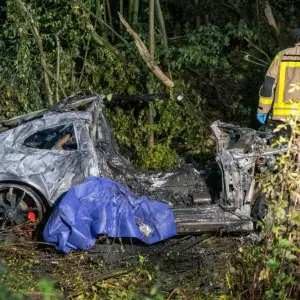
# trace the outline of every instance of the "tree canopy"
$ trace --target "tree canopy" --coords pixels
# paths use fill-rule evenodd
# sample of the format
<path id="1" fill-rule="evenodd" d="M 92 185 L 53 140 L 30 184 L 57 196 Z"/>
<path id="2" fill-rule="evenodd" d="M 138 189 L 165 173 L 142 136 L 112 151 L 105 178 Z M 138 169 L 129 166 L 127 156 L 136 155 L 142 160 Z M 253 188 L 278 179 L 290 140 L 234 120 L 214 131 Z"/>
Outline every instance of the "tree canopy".
<path id="1" fill-rule="evenodd" d="M 173 164 L 178 153 L 195 152 L 205 152 L 205 142 L 209 134 L 208 127 L 213 119 L 219 118 L 226 121 L 236 121 L 245 125 L 254 125 L 259 88 L 267 68 L 275 53 L 292 43 L 290 31 L 297 27 L 300 5 L 297 1 L 203 0 L 182 1 L 178 0 L 127 0 L 52 0 L 46 1 L 34 0 L 1 0 L 0 59 L 0 115 L 5 118 L 51 105 L 67 95 L 72 95 L 79 91 L 109 94 L 132 94 L 155 93 L 163 91 L 185 93 L 193 96 L 173 105 L 157 102 L 152 105 L 151 121 L 145 111 L 131 106 L 131 111 L 114 111 L 112 118 L 120 142 L 135 149 L 135 157 L 140 164 L 143 156 L 150 156 L 147 147 L 147 135 L 155 137 L 155 151 L 160 153 L 157 164 L 152 160 L 151 164 L 158 168 L 166 157 L 161 153 L 167 153 L 169 167 Z M 122 16 L 132 29 L 137 38 L 127 31 L 118 14 Z"/>

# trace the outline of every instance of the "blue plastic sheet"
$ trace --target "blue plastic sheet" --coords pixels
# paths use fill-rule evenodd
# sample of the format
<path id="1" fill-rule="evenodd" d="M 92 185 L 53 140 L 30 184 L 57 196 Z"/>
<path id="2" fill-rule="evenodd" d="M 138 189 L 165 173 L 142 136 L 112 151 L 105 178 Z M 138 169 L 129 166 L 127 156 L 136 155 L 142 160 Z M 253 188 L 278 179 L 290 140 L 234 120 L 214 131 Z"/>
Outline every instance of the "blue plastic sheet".
<path id="1" fill-rule="evenodd" d="M 176 228 L 173 213 L 168 204 L 152 200 L 145 196 L 138 196 L 125 187 L 111 180 L 100 177 L 92 177 L 82 184 L 72 187 L 55 209 L 47 223 L 44 232 L 44 238 L 46 242 L 55 243 L 58 250 L 68 253 L 72 249 L 88 250 L 94 245 L 97 235 L 106 235 L 110 237 L 128 237 L 137 238 L 149 244 L 155 243 L 170 237 L 176 235 Z"/>

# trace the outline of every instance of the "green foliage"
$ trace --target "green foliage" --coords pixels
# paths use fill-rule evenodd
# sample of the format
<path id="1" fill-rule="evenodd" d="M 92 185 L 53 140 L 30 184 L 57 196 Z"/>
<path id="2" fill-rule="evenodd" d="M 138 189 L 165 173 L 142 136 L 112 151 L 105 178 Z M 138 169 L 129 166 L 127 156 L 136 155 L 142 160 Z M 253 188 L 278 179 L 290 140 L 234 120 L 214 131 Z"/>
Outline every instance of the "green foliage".
<path id="1" fill-rule="evenodd" d="M 168 168 L 173 166 L 176 162 L 177 158 L 188 156 L 189 154 L 200 155 L 210 154 L 212 150 L 212 143 L 209 137 L 211 133 L 209 129 L 210 122 L 209 120 L 217 117 L 219 113 L 204 109 L 205 105 L 200 98 L 191 100 L 185 99 L 181 102 L 172 98 L 168 100 L 163 100 L 157 99 L 151 104 L 155 121 L 153 126 L 147 125 L 147 108 L 135 108 L 130 111 L 119 108 L 109 112 L 114 129 L 116 133 L 116 138 L 120 146 L 134 151 L 131 158 L 137 166 L 148 169 Z M 150 130 L 154 130 L 155 144 L 153 149 L 147 148 L 147 137 Z"/>
<path id="2" fill-rule="evenodd" d="M 134 110 L 128 112 L 117 108 L 116 113 L 110 113 L 113 126 L 116 130 L 116 138 L 120 145 L 134 149 L 136 155 L 135 162 L 138 165 L 144 168 L 152 169 L 161 168 L 167 168 L 175 164 L 176 156 L 176 151 L 172 147 L 172 142 L 182 131 L 182 119 L 181 112 L 177 103 L 173 100 L 163 101 L 158 99 L 152 104 L 152 110 L 154 113 L 155 125 L 147 125 L 147 108 L 142 109 L 138 112 L 139 114 L 138 118 L 134 117 L 135 113 Z M 151 129 L 154 131 L 156 143 L 153 149 L 147 149 L 147 137 Z"/>
<path id="3" fill-rule="evenodd" d="M 235 285 L 227 285 L 232 295 L 237 296 L 243 292 L 245 299 L 299 299 L 300 292 L 299 287 L 299 269 L 300 263 L 299 259 L 300 247 L 300 217 L 299 213 L 300 195 L 299 191 L 300 183 L 299 152 L 299 141 L 300 125 L 293 120 L 289 120 L 288 123 L 293 129 L 294 135 L 289 139 L 281 137 L 277 145 L 283 143 L 288 143 L 290 150 L 286 153 L 279 155 L 277 159 L 277 171 L 260 179 L 260 184 L 262 188 L 262 193 L 266 194 L 268 209 L 268 214 L 259 225 L 261 229 L 261 243 L 257 246 L 246 249 L 240 249 L 241 255 L 242 265 L 230 272 L 229 277 L 231 282 L 235 281 Z M 282 129 L 285 125 L 282 125 L 274 131 Z"/>
<path id="4" fill-rule="evenodd" d="M 267 178 L 263 186 L 263 192 L 267 193 L 269 212 L 263 223 L 264 240 L 264 244 L 261 249 L 262 262 L 259 267 L 259 273 L 260 291 L 265 291 L 265 299 L 273 299 L 278 297 L 281 299 L 293 299 L 300 295 L 299 284 L 299 268 L 300 238 L 299 234 L 300 230 L 300 220 L 299 211 L 300 195 L 299 191 L 300 183 L 299 150 L 299 140 L 300 126 L 293 119 L 288 122 L 293 130 L 294 134 L 289 141 L 281 136 L 279 143 L 288 143 L 290 147 L 295 147 L 295 150 L 290 150 L 277 158 L 277 173 Z"/>
<path id="5" fill-rule="evenodd" d="M 118 60 L 114 54 L 106 47 L 98 47 L 90 39 L 89 33 L 85 27 L 85 22 L 93 22 L 94 27 L 97 28 L 97 22 L 90 19 L 88 15 L 82 11 L 81 7 L 90 7 L 91 12 L 95 13 L 95 5 L 90 5 L 90 1 L 80 1 L 79 5 L 72 6 L 72 2 L 64 0 L 50 0 L 46 5 L 40 1 L 33 1 L 27 6 L 33 16 L 40 33 L 49 70 L 55 74 L 57 63 L 57 48 L 56 35 L 60 41 L 60 79 L 67 94 L 71 95 L 80 90 L 102 93 L 134 93 L 142 89 L 138 83 L 143 82 L 140 69 L 133 62 L 124 63 Z M 23 13 L 18 9 L 13 0 L 7 2 L 7 20 L 0 31 L 0 49 L 2 58 L 0 62 L 0 86 L 1 96 L 0 115 L 6 117 L 39 109 L 48 105 L 43 80 L 44 75 L 40 60 L 40 53 Z M 56 84 L 50 77 L 53 97 Z M 130 52 L 134 46 L 133 43 Z M 61 98 L 63 94 L 59 93 Z"/>
<path id="6" fill-rule="evenodd" d="M 17 275 L 10 271 L 2 267 L 1 266 L 0 273 L 0 299 L 11 300 L 21 300 L 30 298 L 34 297 L 38 297 L 38 299 L 49 300 L 58 300 L 62 299 L 61 291 L 56 288 L 52 280 L 48 278 L 41 278 L 38 282 L 36 288 L 30 288 L 31 283 L 29 278 L 22 278 L 21 282 L 20 279 Z"/>
<path id="7" fill-rule="evenodd" d="M 42 278 L 38 283 L 38 290 L 41 294 L 43 298 L 43 300 L 57 300 L 62 299 L 61 293 L 54 285 L 51 279 L 47 278 Z"/>
<path id="8" fill-rule="evenodd" d="M 169 43 L 168 51 L 162 46 L 160 28 L 156 23 L 155 63 L 162 67 L 163 71 L 169 70 L 175 83 L 174 92 L 193 94 L 197 98 L 185 99 L 180 103 L 172 100 L 165 103 L 154 102 L 153 107 L 155 114 L 155 124 L 148 127 L 147 108 L 137 108 L 132 111 L 115 109 L 111 115 L 118 140 L 122 145 L 132 149 L 135 164 L 144 168 L 167 168 L 175 164 L 177 157 L 184 157 L 191 154 L 204 155 L 211 151 L 209 124 L 216 119 L 239 122 L 248 127 L 253 121 L 257 105 L 258 91 L 269 62 L 267 56 L 272 57 L 282 47 L 288 45 L 287 33 L 295 24 L 299 10 L 294 4 L 286 1 L 271 1 L 275 16 L 280 24 L 281 35 L 276 37 L 264 18 L 264 8 L 262 3 L 245 0 L 235 0 L 230 2 L 201 0 L 195 1 L 161 1 Z M 162 92 L 163 86 L 149 71 L 137 51 L 135 43 L 120 24 L 117 14 L 120 2 L 116 0 L 111 1 L 113 28 L 121 37 L 121 39 L 99 20 L 109 23 L 108 8 L 102 2 L 91 0 L 50 0 L 46 2 L 39 0 L 29 0 L 24 2 L 31 15 L 39 32 L 48 69 L 59 79 L 67 95 L 72 95 L 79 91 L 113 94 L 135 94 Z M 0 118 L 7 118 L 49 106 L 43 68 L 40 61 L 41 54 L 27 19 L 15 0 L 7 0 L 6 20 L 0 29 Z M 138 22 L 134 27 L 147 46 L 148 37 L 148 1 L 140 1 L 140 6 Z M 155 145 L 153 149 L 147 149 L 147 137 L 153 129 L 155 137 Z M 50 76 L 50 88 L 54 103 L 56 99 L 57 82 Z M 251 60 L 244 60 L 245 56 L 261 60 L 262 64 L 256 64 Z M 126 4 L 123 13 L 128 21 L 131 17 Z M 245 37 L 264 51 L 266 55 L 247 42 Z M 57 90 L 59 98 L 63 97 L 62 90 Z M 93 34 L 98 37 L 98 43 Z"/>

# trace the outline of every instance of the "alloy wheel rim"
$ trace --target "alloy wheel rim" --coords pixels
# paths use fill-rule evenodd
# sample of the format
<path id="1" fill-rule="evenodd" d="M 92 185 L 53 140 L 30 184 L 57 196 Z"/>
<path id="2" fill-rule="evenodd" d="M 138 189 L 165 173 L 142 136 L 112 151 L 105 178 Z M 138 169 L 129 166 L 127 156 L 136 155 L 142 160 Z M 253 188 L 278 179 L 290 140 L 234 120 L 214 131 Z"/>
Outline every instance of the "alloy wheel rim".
<path id="1" fill-rule="evenodd" d="M 29 220 L 29 213 L 31 213 L 32 218 L 36 219 L 40 219 L 41 215 L 41 209 L 38 204 L 36 200 L 30 193 L 21 187 L 8 186 L 0 188 L 0 231 L 4 231 L 13 227 L 20 225 L 25 222 Z"/>

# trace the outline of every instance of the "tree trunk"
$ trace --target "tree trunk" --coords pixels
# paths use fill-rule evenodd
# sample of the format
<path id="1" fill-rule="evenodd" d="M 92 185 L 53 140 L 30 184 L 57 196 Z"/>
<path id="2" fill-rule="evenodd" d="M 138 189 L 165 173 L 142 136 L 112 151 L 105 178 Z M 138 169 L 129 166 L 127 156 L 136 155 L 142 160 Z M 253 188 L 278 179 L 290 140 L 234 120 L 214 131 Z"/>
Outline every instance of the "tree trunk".
<path id="1" fill-rule="evenodd" d="M 103 18 L 105 23 L 107 23 L 107 16 L 105 6 L 106 8 L 106 0 L 103 0 Z"/>
<path id="2" fill-rule="evenodd" d="M 166 31 L 165 24 L 161 8 L 160 1 L 161 0 L 155 0 L 155 2 L 156 14 L 160 30 L 161 34 L 161 43 L 166 54 L 168 50 L 168 43 Z M 170 78 L 171 78 L 171 75 L 169 71 L 169 63 L 166 57 L 166 55 L 164 55 L 164 57 L 162 61 L 162 67 L 165 74 Z"/>
<path id="3" fill-rule="evenodd" d="M 109 0 L 107 0 L 106 2 L 108 17 L 110 26 L 113 30 L 113 23 L 111 9 Z M 115 36 L 114 38 L 114 34 L 112 34 L 112 42 L 114 42 Z"/>
<path id="4" fill-rule="evenodd" d="M 200 26 L 200 22 L 201 24 L 200 20 L 199 9 L 198 11 L 199 7 L 199 0 L 195 0 L 195 5 L 197 13 L 196 20 L 196 24 L 198 29 Z"/>
<path id="5" fill-rule="evenodd" d="M 75 68 L 75 63 L 73 59 L 72 58 L 71 65 L 71 73 L 70 77 L 71 75 L 70 80 L 71 86 L 70 90 L 71 88 L 71 92 L 72 94 L 75 90 L 75 76 L 74 72 Z"/>
<path id="6" fill-rule="evenodd" d="M 168 49 L 168 44 L 166 30 L 163 16 L 160 3 L 160 0 L 155 0 L 155 4 L 157 19 L 160 29 L 162 40 L 162 45 L 165 51 L 166 50 Z"/>
<path id="7" fill-rule="evenodd" d="M 80 75 L 75 92 L 77 93 L 80 89 L 80 85 L 81 85 L 84 74 L 86 64 L 88 56 L 89 49 L 90 47 L 90 43 L 92 38 L 91 34 L 88 39 L 86 47 L 85 52 L 83 63 Z"/>
<path id="8" fill-rule="evenodd" d="M 149 51 L 152 61 L 154 60 L 155 50 L 155 45 L 154 26 L 154 7 L 155 9 L 154 2 L 156 0 L 149 0 Z M 153 150 L 154 146 L 154 132 L 152 128 L 154 123 L 152 106 L 150 103 L 148 111 L 148 124 L 150 127 L 148 138 L 148 148 Z M 152 86 L 148 91 L 150 95 L 151 94 L 153 93 Z"/>
<path id="9" fill-rule="evenodd" d="M 55 37 L 56 39 L 57 52 L 56 71 L 56 76 L 58 81 L 60 81 L 60 52 L 61 48 L 60 45 L 59 32 L 57 32 Z M 56 82 L 55 91 L 56 103 L 58 103 L 60 99 L 59 93 L 59 89 L 58 82 Z"/>
<path id="10" fill-rule="evenodd" d="M 205 25 L 209 25 L 209 15 L 207 14 L 205 14 Z"/>
<path id="11" fill-rule="evenodd" d="M 102 15 L 101 2 L 102 1 L 98 0 L 96 2 L 96 12 L 95 16 L 96 15 L 98 20 L 100 21 L 99 24 L 100 30 L 103 36 L 104 33 L 103 28 L 103 19 Z"/>
<path id="12" fill-rule="evenodd" d="M 53 104 L 53 100 L 52 91 L 50 83 L 49 77 L 47 73 L 44 68 L 43 72 L 44 74 L 44 79 L 46 91 L 47 98 L 48 100 L 49 106 L 52 106 Z M 41 65 L 42 63 L 42 57 L 41 59 Z"/>
<path id="13" fill-rule="evenodd" d="M 137 25 L 138 21 L 139 9 L 139 0 L 134 0 L 134 4 L 133 15 L 133 24 L 136 25 Z"/>
<path id="14" fill-rule="evenodd" d="M 149 52 L 151 56 L 152 59 L 154 59 L 155 49 L 155 44 L 154 27 L 154 1 L 156 0 L 149 0 Z"/>
<path id="15" fill-rule="evenodd" d="M 124 4 L 123 0 L 120 0 L 120 13 L 123 17 L 124 13 Z M 122 28 L 122 22 L 120 22 L 120 31 Z"/>
<path id="16" fill-rule="evenodd" d="M 270 26 L 273 26 L 277 33 L 278 35 L 279 33 L 279 29 L 276 21 L 273 14 L 271 6 L 269 1 L 267 0 L 265 3 L 265 8 L 264 10 L 266 18 L 267 19 Z"/>
<path id="17" fill-rule="evenodd" d="M 132 23 L 133 21 L 133 12 L 134 4 L 134 0 L 129 0 L 128 15 L 129 22 Z"/>
<path id="18" fill-rule="evenodd" d="M 46 61 L 45 55 L 43 47 L 43 43 L 38 29 L 35 24 L 33 17 L 30 12 L 27 8 L 22 0 L 15 0 L 16 5 L 25 17 L 26 22 L 29 28 L 38 47 L 40 56 L 41 65 L 43 69 L 45 85 L 49 104 L 52 105 L 53 103 L 52 92 L 50 83 L 49 78 L 50 77 L 57 83 L 64 97 L 66 94 L 62 85 L 58 78 L 50 71 Z"/>

